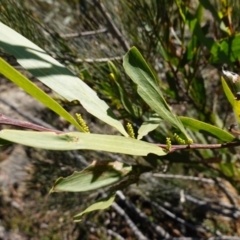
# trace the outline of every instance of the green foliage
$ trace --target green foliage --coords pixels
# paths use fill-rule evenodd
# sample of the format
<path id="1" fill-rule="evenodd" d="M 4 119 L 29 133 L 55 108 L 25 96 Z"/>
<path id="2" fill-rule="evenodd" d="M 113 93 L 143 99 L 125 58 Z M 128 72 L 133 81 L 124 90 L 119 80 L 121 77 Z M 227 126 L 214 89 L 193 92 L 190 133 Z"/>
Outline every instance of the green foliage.
<path id="1" fill-rule="evenodd" d="M 137 139 L 141 139 L 150 132 L 156 129 L 160 124 L 162 120 L 157 116 L 155 115 L 152 116 L 147 119 L 149 120 L 144 121 L 140 127 L 139 127 L 138 131 L 138 135 Z"/>
<path id="2" fill-rule="evenodd" d="M 0 46 L 7 52 L 14 55 L 20 64 L 47 86 L 64 98 L 69 101 L 78 100 L 87 111 L 102 120 L 118 129 L 123 135 L 127 136 L 127 134 L 121 123 L 116 118 L 106 102 L 102 101 L 92 89 L 88 87 L 85 83 L 75 76 L 70 71 L 40 48 L 33 43 L 2 23 L 0 23 L 1 33 L 0 42 Z"/>
<path id="3" fill-rule="evenodd" d="M 101 200 L 96 202 L 86 209 L 80 213 L 74 216 L 74 220 L 77 221 L 81 221 L 82 215 L 83 215 L 90 212 L 98 210 L 102 210 L 107 208 L 111 206 L 114 201 L 115 197 L 115 194 L 110 194 L 109 196 L 104 199 Z"/>
<path id="4" fill-rule="evenodd" d="M 159 147 L 153 144 L 142 141 L 136 140 L 129 137 L 128 138 L 120 136 L 97 134 L 89 134 L 77 132 L 71 132 L 59 134 L 46 132 L 23 131 L 19 130 L 2 130 L 0 133 L 1 138 L 12 142 L 19 143 L 29 146 L 39 148 L 54 150 L 60 150 L 60 151 L 84 149 L 93 150 L 112 152 L 140 156 L 146 156 L 151 153 L 158 155 L 165 155 L 165 152 Z"/>
<path id="5" fill-rule="evenodd" d="M 233 93 L 224 79 L 223 77 L 221 80 L 223 88 L 223 89 L 228 100 L 232 106 L 236 116 L 239 122 L 240 120 L 240 102 L 235 98 Z"/>
<path id="6" fill-rule="evenodd" d="M 171 112 L 170 108 L 166 102 L 157 84 L 159 81 L 156 80 L 154 75 L 144 59 L 138 50 L 134 46 L 126 55 L 123 60 L 123 65 L 126 72 L 137 85 L 137 90 L 139 94 L 144 100 L 159 116 L 159 117 L 168 122 L 178 129 L 184 134 L 186 138 L 188 138 L 187 134 L 183 126 L 179 120 L 177 116 L 176 116 Z"/>
<path id="7" fill-rule="evenodd" d="M 16 70 L 12 67 L 5 61 L 1 58 L 0 57 L 0 62 L 1 74 L 2 74 L 7 78 L 23 89 L 25 91 L 49 108 L 55 112 L 60 116 L 61 116 L 67 120 L 71 123 L 77 128 L 81 131 L 83 131 L 82 127 L 78 124 L 74 118 L 60 105 L 52 98 L 44 92 L 38 87 L 18 71 Z"/>
<path id="8" fill-rule="evenodd" d="M 2 24 L 3 37 L 1 46 L 6 48 L 9 53 L 16 53 L 15 56 L 22 65 L 44 83 L 63 97 L 70 101 L 78 99 L 89 112 L 115 127 L 126 136 L 128 135 L 115 118 L 105 102 L 99 99 L 94 91 L 84 83 L 73 76 L 69 71 L 48 55 L 41 49 L 17 33 Z M 127 129 L 131 138 L 124 137 L 81 133 L 75 132 L 59 134 L 53 133 L 12 130 L 2 130 L 0 134 L 1 139 L 22 144 L 33 147 L 55 150 L 72 150 L 81 149 L 96 150 L 135 155 L 136 156 L 147 156 L 150 152 L 159 155 L 167 154 L 159 147 L 152 144 L 133 139 L 134 133 L 132 126 L 128 124 Z M 137 92 L 149 106 L 153 109 L 160 119 L 164 120 L 170 124 L 184 135 L 186 140 L 174 133 L 175 140 L 180 144 L 191 144 L 192 142 L 188 136 L 184 126 L 194 130 L 207 132 L 223 141 L 231 141 L 235 138 L 230 134 L 218 128 L 191 118 L 182 117 L 180 118 L 173 114 L 158 86 L 159 81 L 155 76 L 138 50 L 134 46 L 126 55 L 123 60 L 123 65 L 126 72 L 137 85 Z M 51 191 L 87 191 L 99 188 L 121 181 L 123 176 L 116 174 L 117 171 L 110 170 L 109 175 L 106 166 L 99 164 L 89 167 L 81 172 L 72 175 L 66 178 L 61 178 L 57 180 Z M 4 75 L 51 109 L 61 116 L 63 116 L 83 131 L 86 127 L 86 123 L 82 123 L 84 120 L 78 116 L 79 125 L 62 107 L 24 76 L 6 63 L 4 60 L 1 60 L 2 67 L 1 71 Z M 114 65 L 110 61 L 109 66 L 119 91 L 119 97 L 122 101 L 123 105 L 130 114 L 134 114 L 133 109 L 126 95 L 120 75 Z M 138 140 L 159 126 L 159 119 L 152 121 L 151 118 L 139 128 Z M 171 150 L 171 143 L 168 137 L 166 149 Z M 104 175 L 103 179 L 95 176 L 96 172 Z M 18 37 L 18 45 L 14 38 Z M 31 54 L 28 53 L 31 47 Z M 67 84 L 64 83 L 68 80 Z"/>
<path id="9" fill-rule="evenodd" d="M 65 191 L 76 192 L 91 191 L 108 187 L 112 190 L 107 198 L 96 202 L 73 218 L 78 222 L 85 213 L 108 208 L 114 202 L 116 189 L 123 189 L 134 183 L 138 183 L 139 176 L 147 171 L 158 170 L 163 160 L 174 165 L 175 161 L 179 171 L 185 169 L 180 163 L 186 164 L 189 173 L 220 177 L 227 176 L 237 188 L 240 169 L 232 159 L 237 150 L 225 151 L 223 147 L 239 146 L 235 136 L 225 130 L 233 121 L 226 110 L 227 103 L 219 89 L 219 73 L 215 70 L 211 76 L 209 63 L 216 67 L 220 64 L 227 63 L 233 67 L 240 58 L 240 38 L 226 18 L 231 17 L 229 11 L 217 10 L 211 1 L 201 0 L 193 8 L 186 2 L 176 0 L 173 4 L 167 1 L 132 1 L 123 0 L 114 7 L 119 10 L 124 9 L 115 20 L 122 19 L 123 27 L 128 34 L 126 38 L 133 45 L 123 58 L 123 67 L 116 61 L 108 61 L 91 66 L 84 62 L 70 62 L 70 69 L 76 69 L 82 80 L 77 77 L 63 65 L 21 34 L 22 28 L 18 26 L 19 33 L 0 22 L 0 45 L 4 51 L 14 56 L 22 67 L 68 102 L 79 101 L 85 110 L 114 129 L 112 135 L 89 133 L 88 121 L 77 115 L 77 121 L 58 103 L 34 84 L 25 76 L 0 58 L 0 73 L 73 125 L 81 132 L 40 132 L 17 130 L 0 130 L 0 146 L 11 143 L 18 143 L 32 147 L 63 151 L 74 150 L 88 150 L 140 156 L 142 161 L 134 159 L 134 167 L 129 160 L 125 164 L 115 161 L 98 161 L 80 171 L 75 172 L 70 176 L 58 178 L 50 192 L 61 192 Z M 226 81 L 222 78 L 222 87 L 239 121 L 240 107 Z M 208 9 L 218 27 L 214 31 L 210 30 L 203 14 Z M 54 48 L 59 44 L 73 55 L 79 50 L 77 42 L 68 49 L 60 35 Z M 206 159 L 217 159 L 213 165 L 206 164 Z M 114 45 L 107 42 L 108 52 L 113 51 Z M 124 41 L 118 36 L 120 46 L 125 49 Z M 195 145 L 202 146 L 202 150 L 195 149 Z M 131 181 L 122 183 L 128 176 Z M 118 136 L 114 130 L 118 131 L 124 136 Z M 189 152 L 179 150 L 192 148 Z M 62 54 L 53 52 L 56 57 Z M 214 150 L 217 144 L 219 151 Z M 136 140 L 134 133 L 138 133 Z M 124 125 L 120 119 L 125 120 Z M 220 155 L 220 161 L 216 155 Z"/>
<path id="10" fill-rule="evenodd" d="M 122 80 L 119 72 L 114 64 L 110 61 L 109 60 L 108 64 L 110 72 L 111 72 L 110 75 L 112 78 L 112 79 L 116 85 L 118 92 L 118 96 L 122 103 L 122 104 L 126 110 L 127 110 L 129 114 L 138 116 L 136 115 L 138 114 L 136 110 L 134 110 L 134 106 L 133 103 L 130 102 L 129 97 L 127 93 Z"/>
<path id="11" fill-rule="evenodd" d="M 192 130 L 202 132 L 204 132 L 218 138 L 222 141 L 230 142 L 234 140 L 235 138 L 233 135 L 228 132 L 221 129 L 215 126 L 202 122 L 198 120 L 186 117 L 180 117 L 180 119 L 184 126 L 191 129 Z"/>
<path id="12" fill-rule="evenodd" d="M 218 42 L 220 43 L 214 43 L 211 49 L 212 56 L 210 60 L 213 63 L 221 63 L 221 64 L 234 62 L 240 59 L 240 46 L 239 48 L 240 41 L 240 36 L 238 33 L 237 35 L 226 38 L 228 39 L 223 39 Z"/>
<path id="13" fill-rule="evenodd" d="M 91 165 L 80 172 L 75 172 L 70 176 L 66 178 L 61 178 L 57 179 L 51 191 L 52 192 L 60 192 L 64 191 L 77 192 L 89 191 L 94 190 L 108 186 L 118 182 L 122 180 L 131 170 L 131 166 L 129 166 L 120 162 L 115 162 L 104 161 L 100 162 L 93 162 Z"/>

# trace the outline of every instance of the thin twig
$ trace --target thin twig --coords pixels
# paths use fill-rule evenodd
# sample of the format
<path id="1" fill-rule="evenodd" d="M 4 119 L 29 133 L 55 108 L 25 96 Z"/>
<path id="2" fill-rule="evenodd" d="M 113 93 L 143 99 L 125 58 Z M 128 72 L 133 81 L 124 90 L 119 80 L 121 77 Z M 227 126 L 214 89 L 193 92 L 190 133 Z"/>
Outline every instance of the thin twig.
<path id="1" fill-rule="evenodd" d="M 227 190 L 226 186 L 224 186 L 224 185 L 220 180 L 216 179 L 215 178 L 216 183 L 218 186 L 224 193 L 231 203 L 233 205 L 234 205 L 236 208 L 237 204 L 234 198 L 231 193 Z"/>
<path id="2" fill-rule="evenodd" d="M 117 191 L 116 194 L 126 205 L 127 207 L 133 211 L 134 215 L 137 215 L 139 220 L 142 219 L 144 221 L 144 225 L 149 226 L 153 229 L 158 236 L 158 237 L 163 238 L 161 237 L 168 238 L 170 237 L 170 234 L 163 229 L 160 225 L 157 225 L 150 221 L 146 215 L 137 208 L 136 207 L 133 203 L 127 200 L 122 191 Z"/>
<path id="3" fill-rule="evenodd" d="M 217 199 L 214 203 L 213 199 L 209 199 L 205 198 L 206 199 L 200 199 L 191 195 L 185 193 L 184 196 L 186 200 L 198 205 L 200 205 L 208 209 L 208 210 L 216 212 L 232 218 L 235 219 L 239 219 L 240 213 L 240 208 L 239 208 L 236 206 L 224 203 L 218 200 L 217 202 Z M 156 179 L 155 178 L 151 178 L 151 182 L 157 186 L 155 188 L 159 189 L 160 187 L 164 189 L 164 190 L 168 189 L 164 186 L 160 185 L 160 183 L 156 181 Z M 172 194 L 170 195 L 175 195 L 176 193 L 174 190 L 169 192 Z M 213 183 L 216 184 L 215 180 Z M 170 174 L 169 174 L 170 176 L 172 175 Z"/>
<path id="4" fill-rule="evenodd" d="M 72 38 L 81 37 L 94 35 L 107 32 L 107 29 L 105 28 L 101 28 L 103 29 L 99 29 L 94 31 L 88 31 L 77 33 L 61 34 L 60 33 L 60 37 L 65 38 Z"/>
<path id="5" fill-rule="evenodd" d="M 25 128 L 37 131 L 46 132 L 53 132 L 59 134 L 64 132 L 58 130 L 46 128 L 36 124 L 31 123 L 26 121 L 18 120 L 8 117 L 0 113 L 0 124 L 7 125 L 16 126 L 18 127 Z"/>
<path id="6" fill-rule="evenodd" d="M 120 43 L 124 50 L 125 51 L 127 52 L 130 48 L 130 47 L 129 43 L 125 40 L 120 31 L 114 23 L 110 15 L 107 11 L 105 7 L 101 2 L 100 0 L 93 0 L 94 4 L 100 11 L 107 22 L 110 32 L 115 36 Z"/>
<path id="7" fill-rule="evenodd" d="M 87 58 L 83 59 L 79 58 L 73 58 L 65 56 L 63 57 L 59 57 L 53 54 L 51 54 L 51 56 L 60 61 L 68 61 L 74 63 L 85 63 L 83 62 L 90 63 L 104 63 L 110 61 L 119 61 L 123 59 L 123 56 L 108 57 L 102 58 Z"/>
<path id="8" fill-rule="evenodd" d="M 192 176 L 176 175 L 172 174 L 168 174 L 154 173 L 153 176 L 155 177 L 166 178 L 170 178 L 179 179 L 186 180 L 199 181 L 204 182 L 210 184 L 215 184 L 215 181 L 211 179 L 205 178 L 196 177 Z"/>
<path id="9" fill-rule="evenodd" d="M 114 239 L 119 240 L 124 240 L 126 239 L 122 237 L 122 236 L 110 229 L 108 229 L 107 232 L 108 234 L 114 237 Z"/>
<path id="10" fill-rule="evenodd" d="M 205 198 L 203 198 L 203 200 L 209 203 L 216 205 L 218 205 L 224 208 L 228 209 L 232 211 L 239 212 L 238 216 L 239 214 L 240 216 L 240 208 L 239 208 L 236 206 L 229 204 L 226 203 L 218 200 L 218 199 L 214 201 L 213 199 Z"/>
<path id="11" fill-rule="evenodd" d="M 182 224 L 189 228 L 195 230 L 193 231 L 200 232 L 206 234 L 207 230 L 205 229 L 203 228 L 205 227 L 200 226 L 196 226 L 190 223 L 179 217 L 175 214 L 171 212 L 165 208 L 161 206 L 157 203 L 153 201 L 147 200 L 157 209 L 165 214 L 169 217 Z"/>
<path id="12" fill-rule="evenodd" d="M 215 212 L 224 216 L 226 216 L 235 220 L 239 219 L 240 213 L 240 209 L 235 206 L 223 203 L 218 201 L 214 202 L 212 200 L 206 199 L 200 199 L 189 194 L 184 193 L 184 198 L 188 201 L 198 205 L 205 209 L 209 211 Z M 157 184 L 157 188 L 159 189 L 159 183 L 154 181 L 154 184 Z M 176 193 L 173 191 L 171 191 L 171 195 L 175 195 Z M 205 227 L 206 229 L 206 226 Z"/>
<path id="13" fill-rule="evenodd" d="M 200 144 L 182 145 L 173 145 L 171 146 L 171 150 L 168 152 L 170 153 L 181 150 L 198 149 L 215 149 L 228 148 L 233 147 L 240 146 L 240 141 L 238 140 L 239 141 L 230 142 L 219 144 Z M 162 148 L 167 149 L 167 145 L 165 144 L 158 144 L 156 145 Z"/>
<path id="14" fill-rule="evenodd" d="M 185 199 L 188 201 L 198 205 L 205 208 L 209 211 L 212 211 L 223 215 L 231 218 L 236 220 L 237 219 L 239 218 L 240 214 L 240 212 L 237 210 L 232 210 L 223 208 L 220 206 L 216 207 L 208 205 L 211 204 L 203 200 L 198 199 L 188 194 L 185 194 Z"/>
<path id="15" fill-rule="evenodd" d="M 129 217 L 123 209 L 115 202 L 113 202 L 113 204 L 111 206 L 116 212 L 124 218 L 126 222 L 133 232 L 134 234 L 137 238 L 137 239 L 142 240 L 148 240 L 147 237 L 145 237 L 135 224 Z"/>
<path id="16" fill-rule="evenodd" d="M 0 102 L 4 103 L 6 105 L 15 112 L 17 113 L 28 121 L 38 125 L 40 125 L 46 128 L 52 129 L 56 129 L 53 126 L 39 118 L 33 117 L 33 116 L 29 114 L 24 111 L 21 111 L 20 109 L 4 99 L 0 97 Z"/>
<path id="17" fill-rule="evenodd" d="M 79 63 L 84 63 L 82 62 L 90 63 L 94 63 L 99 62 L 97 63 L 102 63 L 110 61 L 118 61 L 123 59 L 123 56 L 115 56 L 117 57 L 113 57 L 99 58 L 93 58 L 79 59 L 75 59 L 74 62 Z"/>
<path id="18" fill-rule="evenodd" d="M 229 127 L 229 131 L 234 134 L 239 135 L 240 135 L 240 132 L 238 130 L 234 129 L 236 126 L 237 125 L 233 124 Z"/>

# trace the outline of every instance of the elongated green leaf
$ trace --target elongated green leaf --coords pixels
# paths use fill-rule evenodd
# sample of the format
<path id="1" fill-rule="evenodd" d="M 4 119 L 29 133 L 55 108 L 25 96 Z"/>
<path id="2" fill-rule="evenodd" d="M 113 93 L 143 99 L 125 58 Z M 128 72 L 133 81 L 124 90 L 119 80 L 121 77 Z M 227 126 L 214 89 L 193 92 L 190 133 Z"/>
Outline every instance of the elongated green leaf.
<path id="1" fill-rule="evenodd" d="M 180 14 L 184 22 L 186 21 L 186 15 L 185 17 L 187 9 L 185 5 L 186 4 L 183 4 L 181 0 L 176 0 L 176 3 Z"/>
<path id="2" fill-rule="evenodd" d="M 131 171 L 131 167 L 121 162 L 100 161 L 102 162 L 95 162 L 91 165 L 80 172 L 75 172 L 70 176 L 65 178 L 61 177 L 62 178 L 57 179 L 51 191 L 52 192 L 60 192 L 64 191 L 77 192 L 89 191 L 105 187 L 110 185 L 116 183 L 121 180 Z"/>
<path id="3" fill-rule="evenodd" d="M 222 76 L 221 80 L 224 92 L 228 100 L 232 106 L 233 108 L 235 103 L 235 98 L 232 92 L 224 78 Z"/>
<path id="4" fill-rule="evenodd" d="M 124 56 L 123 63 L 124 68 L 126 72 L 129 76 L 137 85 L 137 90 L 139 94 L 150 107 L 163 119 L 168 122 L 173 126 L 178 129 L 188 138 L 187 134 L 182 124 L 178 118 L 172 113 L 161 92 L 158 86 L 154 75 L 144 59 L 138 50 L 133 46 L 130 51 Z"/>
<path id="5" fill-rule="evenodd" d="M 222 76 L 221 80 L 222 83 L 223 89 L 228 100 L 232 106 L 235 113 L 237 117 L 239 123 L 240 121 L 240 101 L 236 100 L 231 90 L 223 77 Z"/>
<path id="6" fill-rule="evenodd" d="M 121 101 L 124 107 L 129 113 L 134 114 L 134 110 L 133 109 L 132 104 L 129 99 L 127 95 L 123 84 L 121 78 L 120 74 L 116 67 L 112 62 L 108 62 L 108 65 L 111 72 L 114 76 L 115 80 L 115 83 L 117 87 Z"/>
<path id="7" fill-rule="evenodd" d="M 65 67 L 57 61 L 51 57 L 42 49 L 12 29 L 0 22 L 0 47 L 10 54 L 14 55 L 19 63 L 47 86 L 69 101 L 78 100 L 88 112 L 110 125 L 114 127 L 125 136 L 129 136 L 128 135 L 121 123 L 115 117 L 113 113 L 107 104 L 97 96 L 96 92 L 94 91 Z"/>
<path id="8" fill-rule="evenodd" d="M 150 132 L 154 130 L 160 125 L 161 119 L 158 118 L 160 117 L 156 117 L 152 116 L 154 117 L 150 117 L 147 121 L 143 122 L 139 129 L 138 130 L 138 135 L 137 139 L 141 139 L 142 137 L 146 135 Z"/>
<path id="9" fill-rule="evenodd" d="M 198 120 L 186 117 L 180 117 L 180 119 L 184 126 L 190 128 L 191 130 L 203 132 L 209 134 L 210 134 L 223 141 L 228 142 L 233 141 L 235 138 L 232 134 L 217 127 L 203 122 Z"/>
<path id="10" fill-rule="evenodd" d="M 0 73 L 20 87 L 29 94 L 35 98 L 49 108 L 67 120 L 71 123 L 77 128 L 81 131 L 83 131 L 82 127 L 81 127 L 73 117 L 60 105 L 53 99 L 33 83 L 18 71 L 16 70 L 4 60 L 5 59 L 0 58 Z"/>
<path id="11" fill-rule="evenodd" d="M 96 134 L 91 134 L 76 132 L 72 132 L 60 134 L 57 134 L 49 132 L 36 132 L 32 131 L 12 130 L 2 130 L 0 133 L 0 138 L 16 143 L 33 147 L 54 150 L 72 150 L 83 149 L 104 151 L 118 153 L 140 156 L 146 156 L 151 153 L 158 155 L 165 155 L 166 153 L 159 147 L 153 144 L 138 140 L 121 136 L 117 136 Z"/>
<path id="12" fill-rule="evenodd" d="M 97 202 L 96 202 L 90 206 L 80 213 L 74 216 L 74 221 L 78 222 L 81 221 L 82 215 L 83 215 L 90 212 L 98 210 L 102 210 L 107 208 L 111 206 L 114 201 L 115 197 L 115 194 L 110 194 L 109 196 Z"/>

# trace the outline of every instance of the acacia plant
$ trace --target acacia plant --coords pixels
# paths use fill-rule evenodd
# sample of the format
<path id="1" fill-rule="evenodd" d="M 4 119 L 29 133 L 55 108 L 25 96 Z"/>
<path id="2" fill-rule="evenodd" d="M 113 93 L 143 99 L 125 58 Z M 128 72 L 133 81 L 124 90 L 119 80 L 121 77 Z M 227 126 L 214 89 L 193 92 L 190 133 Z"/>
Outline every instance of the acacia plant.
<path id="1" fill-rule="evenodd" d="M 116 161 L 106 161 L 94 162 L 80 172 L 76 172 L 65 178 L 59 177 L 54 184 L 50 192 L 61 192 L 66 191 L 75 192 L 90 191 L 108 186 L 108 196 L 90 206 L 84 211 L 75 215 L 74 220 L 80 220 L 83 214 L 92 211 L 109 207 L 114 200 L 116 191 L 138 182 L 139 176 L 146 171 L 150 171 L 158 164 L 157 160 L 166 155 L 178 151 L 196 149 L 218 149 L 239 146 L 240 142 L 228 131 L 187 116 L 177 116 L 168 105 L 159 87 L 161 81 L 152 70 L 136 47 L 132 47 L 123 58 L 123 67 L 125 72 L 133 82 L 138 94 L 147 105 L 153 110 L 153 114 L 146 119 L 136 131 L 130 123 L 125 126 L 119 121 L 110 107 L 98 97 L 95 91 L 61 64 L 50 56 L 42 49 L 15 31 L 0 22 L 0 46 L 9 54 L 13 55 L 22 66 L 39 80 L 69 102 L 77 100 L 91 114 L 117 130 L 119 134 L 114 135 L 96 134 L 89 131 L 88 124 L 82 118 L 80 113 L 76 113 L 76 116 L 71 116 L 63 107 L 20 72 L 7 63 L 4 59 L 0 58 L 0 72 L 6 77 L 57 114 L 65 119 L 75 127 L 76 131 L 70 132 L 64 132 L 60 130 L 50 129 L 28 122 L 23 122 L 0 113 L 0 123 L 24 128 L 25 130 L 4 129 L 0 131 L 0 146 L 13 143 L 23 144 L 31 147 L 63 151 L 84 149 L 110 152 L 137 156 L 141 156 L 149 163 L 148 167 L 137 162 L 133 165 Z M 110 76 L 115 83 L 119 92 L 120 99 L 126 111 L 135 114 L 137 110 L 133 103 L 129 101 L 123 86 L 119 71 L 113 63 L 109 61 Z M 165 142 L 147 142 L 144 137 L 159 127 L 163 120 L 169 124 L 169 132 L 165 137 Z M 222 77 L 222 86 L 229 101 L 232 105 L 239 121 L 240 111 L 240 104 Z M 214 139 L 213 143 L 201 144 L 192 140 L 190 136 L 192 131 L 204 132 Z M 220 43 L 214 43 L 212 48 L 216 58 L 219 53 L 219 48 L 224 54 L 226 42 L 224 40 Z M 238 83 L 238 75 L 224 70 L 225 75 Z M 234 169 L 240 174 L 238 168 Z M 233 128 L 229 130 L 234 132 Z"/>

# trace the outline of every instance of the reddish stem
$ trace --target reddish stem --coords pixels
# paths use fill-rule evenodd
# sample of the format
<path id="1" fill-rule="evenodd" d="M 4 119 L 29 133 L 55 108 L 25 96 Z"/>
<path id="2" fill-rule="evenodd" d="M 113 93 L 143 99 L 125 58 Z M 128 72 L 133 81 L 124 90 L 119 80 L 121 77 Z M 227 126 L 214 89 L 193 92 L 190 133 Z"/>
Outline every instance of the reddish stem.
<path id="1" fill-rule="evenodd" d="M 46 128 L 36 124 L 31 123 L 26 121 L 18 120 L 8 117 L 0 113 L 0 124 L 6 125 L 17 126 L 23 128 L 31 129 L 37 131 L 46 132 L 54 132 L 58 134 L 62 133 L 63 132 L 58 130 Z"/>

